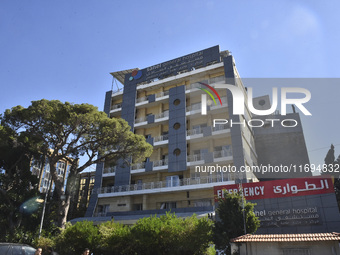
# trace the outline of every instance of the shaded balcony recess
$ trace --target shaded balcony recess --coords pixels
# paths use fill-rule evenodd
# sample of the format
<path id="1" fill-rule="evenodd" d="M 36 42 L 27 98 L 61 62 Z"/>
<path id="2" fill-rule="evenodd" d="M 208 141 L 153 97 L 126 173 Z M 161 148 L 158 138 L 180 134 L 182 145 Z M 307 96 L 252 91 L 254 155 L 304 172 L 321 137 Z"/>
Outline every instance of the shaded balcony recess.
<path id="1" fill-rule="evenodd" d="M 176 189 L 176 187 L 195 185 L 207 184 L 224 182 L 229 181 L 235 181 L 236 174 L 230 173 L 224 173 L 220 175 L 211 175 L 203 177 L 187 178 L 179 179 L 179 181 L 173 182 L 169 181 L 169 180 L 144 183 L 118 186 L 103 187 L 92 191 L 98 194 L 113 193 L 122 192 L 126 192 L 142 190 L 147 190 L 167 188 L 172 188 Z"/>

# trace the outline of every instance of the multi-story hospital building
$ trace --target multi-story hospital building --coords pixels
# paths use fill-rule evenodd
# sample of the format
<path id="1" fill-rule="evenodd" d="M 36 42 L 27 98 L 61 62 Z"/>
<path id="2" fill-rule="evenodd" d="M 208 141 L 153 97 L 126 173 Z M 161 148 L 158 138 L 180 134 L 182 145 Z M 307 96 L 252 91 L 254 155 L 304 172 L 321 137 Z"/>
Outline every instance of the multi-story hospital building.
<path id="1" fill-rule="evenodd" d="M 253 133 L 249 125 L 230 125 L 229 122 L 242 123 L 243 119 L 251 118 L 246 105 L 244 115 L 230 115 L 232 107 L 232 95 L 225 89 L 215 89 L 216 84 L 232 84 L 238 87 L 246 98 L 246 90 L 241 81 L 233 58 L 228 51 L 220 51 L 218 46 L 206 49 L 140 70 L 139 68 L 112 73 L 113 77 L 123 84 L 124 88 L 118 92 L 108 91 L 106 94 L 104 111 L 112 118 L 125 118 L 134 133 L 143 135 L 153 147 L 153 154 L 142 163 L 109 167 L 109 161 L 97 165 L 94 189 L 87 212 L 86 217 L 113 217 L 122 221 L 138 217 L 142 215 L 160 213 L 167 209 L 179 213 L 206 213 L 213 212 L 214 199 L 213 186 L 220 185 L 256 181 L 256 177 L 251 172 L 240 174 L 226 169 L 238 169 L 242 166 L 257 164 Z"/>
<path id="2" fill-rule="evenodd" d="M 268 123 L 260 130 L 255 131 L 249 121 L 252 121 L 252 115 L 248 107 L 247 89 L 240 78 L 233 57 L 229 51 L 220 51 L 218 45 L 197 52 L 142 69 L 137 68 L 112 73 L 113 77 L 123 85 L 123 89 L 115 92 L 111 91 L 106 92 L 104 110 L 111 118 L 123 118 L 128 122 L 133 132 L 144 136 L 153 147 L 153 153 L 145 162 L 124 164 L 120 162 L 111 168 L 112 162 L 103 162 L 97 165 L 95 182 L 86 215 L 96 221 L 103 221 L 113 218 L 127 224 L 135 222 L 138 218 L 154 214 L 161 214 L 168 210 L 184 216 L 193 214 L 206 215 L 214 212 L 214 186 L 259 181 L 252 171 L 240 172 L 241 168 L 256 166 L 264 163 L 285 164 L 293 158 L 298 162 L 309 162 L 308 156 L 300 122 L 296 127 L 286 128 L 279 127 L 267 130 Z M 236 107 L 234 98 L 236 91 L 244 102 L 244 114 L 233 114 Z M 255 107 L 270 108 L 269 97 L 261 97 L 251 101 Z M 289 137 L 289 143 L 276 142 L 281 137 L 285 138 Z M 296 112 L 288 118 L 300 121 Z M 256 152 L 255 144 L 257 140 L 260 151 Z M 268 147 L 272 140 L 275 144 L 271 147 Z M 283 175 L 279 178 L 295 177 Z M 292 152 L 286 158 L 287 151 Z M 275 155 L 270 152 L 275 150 Z M 258 158 L 262 160 L 258 164 Z"/>

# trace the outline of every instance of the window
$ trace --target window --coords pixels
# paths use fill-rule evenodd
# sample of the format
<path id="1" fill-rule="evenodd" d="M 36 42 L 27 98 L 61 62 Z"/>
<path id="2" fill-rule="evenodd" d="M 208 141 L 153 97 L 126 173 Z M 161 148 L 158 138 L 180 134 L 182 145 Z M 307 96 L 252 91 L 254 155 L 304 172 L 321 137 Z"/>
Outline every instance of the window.
<path id="1" fill-rule="evenodd" d="M 167 176 L 166 179 L 166 187 L 173 187 L 178 186 L 180 185 L 179 180 L 179 176 L 177 175 L 173 175 L 175 176 Z"/>
<path id="2" fill-rule="evenodd" d="M 201 103 L 195 103 L 191 105 L 191 109 L 194 111 L 195 110 L 200 110 L 201 108 Z"/>
<path id="3" fill-rule="evenodd" d="M 204 149 L 195 150 L 193 151 L 194 157 L 194 161 L 197 161 L 204 160 L 204 155 L 208 154 L 209 150 L 206 148 L 202 148 Z"/>
<path id="4" fill-rule="evenodd" d="M 232 156 L 232 152 L 231 147 L 230 145 L 226 145 L 222 146 L 216 146 L 214 149 L 214 156 L 215 158 L 224 157 Z"/>
<path id="5" fill-rule="evenodd" d="M 57 172 L 59 176 L 63 176 L 66 168 L 66 166 L 65 162 L 59 161 L 57 164 Z"/>
<path id="6" fill-rule="evenodd" d="M 172 209 L 177 208 L 176 202 L 163 202 L 161 205 L 160 209 Z"/>
<path id="7" fill-rule="evenodd" d="M 142 186 L 143 184 L 141 179 L 138 179 L 137 182 L 137 189 L 140 190 L 142 189 Z"/>
<path id="8" fill-rule="evenodd" d="M 100 215 L 105 216 L 106 214 L 109 210 L 109 205 L 107 204 L 105 205 L 98 205 L 98 215 Z"/>
<path id="9" fill-rule="evenodd" d="M 162 165 L 168 165 L 168 155 L 162 155 Z"/>
<path id="10" fill-rule="evenodd" d="M 139 204 L 134 204 L 133 206 L 133 210 L 136 211 L 142 211 L 143 209 L 143 204 L 141 203 Z"/>
<path id="11" fill-rule="evenodd" d="M 207 199 L 208 200 L 200 200 L 194 201 L 194 207 L 198 207 L 211 206 L 211 201 Z"/>
<path id="12" fill-rule="evenodd" d="M 206 122 L 205 124 L 195 125 L 193 127 L 193 134 L 201 134 L 203 132 L 203 128 L 207 127 L 207 126 Z"/>

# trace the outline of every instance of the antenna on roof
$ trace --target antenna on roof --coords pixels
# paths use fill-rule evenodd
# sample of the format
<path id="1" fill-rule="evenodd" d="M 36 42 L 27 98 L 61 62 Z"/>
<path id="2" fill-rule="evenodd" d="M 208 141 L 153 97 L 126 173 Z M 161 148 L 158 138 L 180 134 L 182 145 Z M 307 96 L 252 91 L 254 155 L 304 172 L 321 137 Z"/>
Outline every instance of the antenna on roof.
<path id="1" fill-rule="evenodd" d="M 114 82 L 116 84 L 117 90 L 115 91 L 120 91 L 120 89 L 118 85 L 117 80 L 116 81 L 115 77 L 113 77 L 111 89 L 113 92 Z"/>

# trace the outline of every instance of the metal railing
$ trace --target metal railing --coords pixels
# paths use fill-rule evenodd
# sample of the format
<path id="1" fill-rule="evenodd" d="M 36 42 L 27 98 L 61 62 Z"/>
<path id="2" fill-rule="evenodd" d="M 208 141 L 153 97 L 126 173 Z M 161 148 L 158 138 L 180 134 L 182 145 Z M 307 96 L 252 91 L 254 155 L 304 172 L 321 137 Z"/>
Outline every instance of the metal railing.
<path id="1" fill-rule="evenodd" d="M 205 83 L 210 85 L 211 84 L 221 82 L 225 82 L 225 77 L 223 76 L 217 76 L 219 77 L 209 78 L 211 79 L 202 80 L 199 82 Z M 203 86 L 198 82 L 194 83 L 193 83 L 187 86 L 186 85 L 186 90 L 188 90 L 196 88 L 200 88 Z"/>
<path id="2" fill-rule="evenodd" d="M 141 97 L 136 99 L 136 103 L 141 103 L 139 102 L 147 101 L 147 97 Z"/>
<path id="3" fill-rule="evenodd" d="M 169 90 L 166 91 L 157 93 L 156 94 L 156 98 L 157 98 L 169 95 Z"/>
<path id="4" fill-rule="evenodd" d="M 235 180 L 235 175 L 231 173 L 224 173 L 223 178 L 217 175 L 213 175 L 202 177 L 190 178 L 186 178 L 173 182 L 168 181 L 170 180 L 151 182 L 139 184 L 135 184 L 118 186 L 103 187 L 92 191 L 100 194 L 109 193 L 124 192 L 128 192 L 142 190 L 148 190 L 166 188 L 195 185 L 203 184 L 216 183 L 227 181 L 231 181 Z"/>
<path id="5" fill-rule="evenodd" d="M 161 160 L 153 161 L 153 167 L 164 166 L 168 165 L 168 160 L 167 159 L 163 159 Z"/>
<path id="6" fill-rule="evenodd" d="M 159 114 L 157 114 L 155 115 L 155 119 L 166 118 L 164 117 L 169 117 L 169 111 L 168 110 L 163 112 Z"/>
<path id="7" fill-rule="evenodd" d="M 134 164 L 131 166 L 131 170 L 144 169 L 145 167 L 145 162 L 143 162 L 141 163 Z"/>
<path id="8" fill-rule="evenodd" d="M 194 128 L 196 129 L 187 130 L 187 136 L 189 136 L 201 134 L 203 133 L 203 128 Z"/>
<path id="9" fill-rule="evenodd" d="M 104 168 L 104 173 L 103 171 L 104 174 L 109 173 L 114 173 L 116 170 L 116 166 L 112 167 L 110 167 Z"/>
<path id="10" fill-rule="evenodd" d="M 225 130 L 230 128 L 229 124 L 217 124 L 217 126 L 216 124 L 214 128 L 213 126 L 213 132 L 216 131 Z"/>
<path id="11" fill-rule="evenodd" d="M 228 157 L 232 156 L 232 151 L 230 148 L 229 150 L 225 150 L 215 151 L 213 153 L 214 158 L 219 158 Z"/>
<path id="12" fill-rule="evenodd" d="M 164 135 L 162 135 L 160 136 L 154 137 L 154 143 L 157 142 L 164 141 L 168 140 L 168 134 Z"/>
<path id="13" fill-rule="evenodd" d="M 194 162 L 199 161 L 204 159 L 204 158 L 202 154 L 194 154 L 192 155 L 188 155 L 187 158 L 187 162 Z"/>
<path id="14" fill-rule="evenodd" d="M 202 109 L 201 108 L 201 103 L 197 103 L 199 104 L 194 104 L 187 107 L 186 108 L 187 113 L 188 112 L 198 110 Z"/>
<path id="15" fill-rule="evenodd" d="M 143 117 L 139 118 L 136 118 L 135 120 L 135 124 L 143 122 L 146 122 L 147 121 L 147 117 Z"/>
<path id="16" fill-rule="evenodd" d="M 111 110 L 113 110 L 118 109 L 122 107 L 122 104 L 116 104 L 111 106 Z"/>

